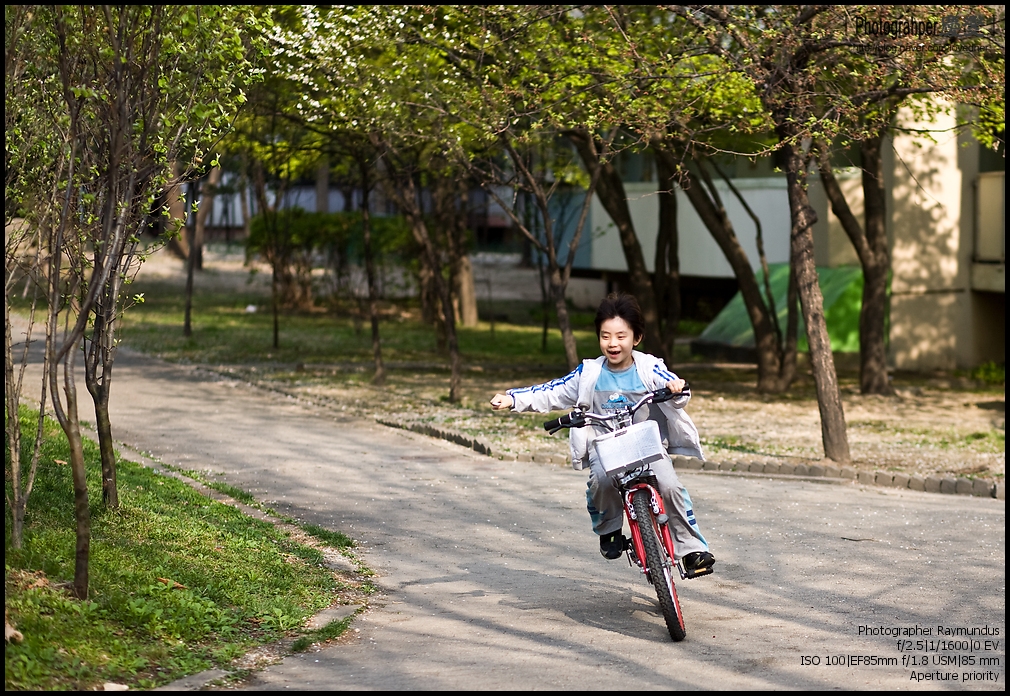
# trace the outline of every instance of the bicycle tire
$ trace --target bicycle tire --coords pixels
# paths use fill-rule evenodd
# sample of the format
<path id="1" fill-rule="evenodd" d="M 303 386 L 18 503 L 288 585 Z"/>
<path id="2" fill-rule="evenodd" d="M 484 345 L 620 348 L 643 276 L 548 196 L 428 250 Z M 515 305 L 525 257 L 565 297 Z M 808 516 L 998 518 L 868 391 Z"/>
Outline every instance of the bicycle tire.
<path id="1" fill-rule="evenodd" d="M 649 577 L 656 591 L 661 609 L 671 638 L 676 642 L 684 640 L 686 633 L 683 617 L 672 576 L 674 564 L 660 540 L 659 528 L 654 516 L 651 504 L 651 496 L 648 490 L 638 490 L 634 495 L 632 500 L 646 556 L 646 563 L 649 570 Z"/>

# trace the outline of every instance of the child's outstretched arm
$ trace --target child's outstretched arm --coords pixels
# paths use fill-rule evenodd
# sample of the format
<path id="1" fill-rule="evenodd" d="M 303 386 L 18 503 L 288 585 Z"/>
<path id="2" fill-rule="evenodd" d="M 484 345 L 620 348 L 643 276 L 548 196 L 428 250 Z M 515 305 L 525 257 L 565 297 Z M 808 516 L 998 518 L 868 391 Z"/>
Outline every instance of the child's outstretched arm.
<path id="1" fill-rule="evenodd" d="M 498 393 L 489 401 L 493 410 L 507 410 L 512 408 L 514 401 L 510 395 Z"/>
<path id="2" fill-rule="evenodd" d="M 506 410 L 547 412 L 571 408 L 577 403 L 579 384 L 583 367 L 581 363 L 577 368 L 567 375 L 543 384 L 520 388 L 510 389 L 504 394 L 496 394 L 490 401 L 493 410 Z"/>

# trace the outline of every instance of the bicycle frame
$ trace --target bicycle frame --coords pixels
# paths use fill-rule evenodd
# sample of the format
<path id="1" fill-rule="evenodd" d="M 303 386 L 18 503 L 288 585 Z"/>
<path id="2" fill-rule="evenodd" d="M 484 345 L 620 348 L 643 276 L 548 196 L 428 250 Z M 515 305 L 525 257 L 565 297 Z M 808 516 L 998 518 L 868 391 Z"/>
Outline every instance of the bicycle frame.
<path id="1" fill-rule="evenodd" d="M 659 525 L 660 540 L 671 560 L 675 558 L 675 546 L 669 530 L 668 521 L 662 497 L 656 488 L 650 484 L 642 482 L 621 488 L 623 501 L 631 535 L 633 556 L 629 555 L 629 563 L 633 561 L 641 570 L 648 580 L 652 582 L 651 571 L 648 567 L 638 519 L 632 504 L 633 495 L 636 491 L 645 490 L 649 493 L 653 512 Z M 686 579 L 686 575 L 678 564 L 678 571 L 682 579 Z"/>

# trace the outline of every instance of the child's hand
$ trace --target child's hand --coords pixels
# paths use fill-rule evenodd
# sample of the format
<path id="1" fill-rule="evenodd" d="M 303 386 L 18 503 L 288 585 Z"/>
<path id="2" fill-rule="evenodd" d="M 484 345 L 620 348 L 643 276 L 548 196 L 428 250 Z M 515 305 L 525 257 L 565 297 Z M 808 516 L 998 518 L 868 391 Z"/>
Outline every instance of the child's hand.
<path id="1" fill-rule="evenodd" d="M 507 410 L 512 408 L 514 401 L 510 395 L 504 394 L 497 394 L 489 401 L 493 410 Z"/>
<path id="2" fill-rule="evenodd" d="M 672 393 L 677 394 L 682 393 L 687 385 L 687 381 L 683 379 L 669 380 L 665 385 Z"/>

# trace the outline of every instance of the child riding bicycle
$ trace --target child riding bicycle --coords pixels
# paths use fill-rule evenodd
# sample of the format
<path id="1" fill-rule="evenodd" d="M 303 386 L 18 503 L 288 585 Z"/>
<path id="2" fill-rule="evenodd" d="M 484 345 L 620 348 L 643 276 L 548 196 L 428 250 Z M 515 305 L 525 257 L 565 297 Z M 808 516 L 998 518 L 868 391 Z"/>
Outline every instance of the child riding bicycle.
<path id="1" fill-rule="evenodd" d="M 493 410 L 535 411 L 542 412 L 573 408 L 603 413 L 635 403 L 649 392 L 665 387 L 678 396 L 663 403 L 650 405 L 636 413 L 635 421 L 650 419 L 657 422 L 668 453 L 702 457 L 697 429 L 684 409 L 691 396 L 686 381 L 669 371 L 661 359 L 633 349 L 643 339 L 645 325 L 641 310 L 635 298 L 624 294 L 611 294 L 600 304 L 595 320 L 602 356 L 594 360 L 586 360 L 568 375 L 543 384 L 508 390 L 491 398 Z M 587 508 L 592 519 L 594 531 L 599 535 L 601 555 L 609 559 L 619 558 L 627 545 L 622 531 L 624 510 L 620 494 L 598 460 L 591 441 L 606 432 L 600 426 L 570 429 L 571 462 L 576 470 L 591 469 L 587 488 Z M 711 573 L 715 560 L 697 525 L 690 496 L 678 479 L 670 458 L 651 464 L 668 512 L 677 555 L 689 577 Z"/>

